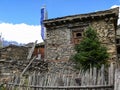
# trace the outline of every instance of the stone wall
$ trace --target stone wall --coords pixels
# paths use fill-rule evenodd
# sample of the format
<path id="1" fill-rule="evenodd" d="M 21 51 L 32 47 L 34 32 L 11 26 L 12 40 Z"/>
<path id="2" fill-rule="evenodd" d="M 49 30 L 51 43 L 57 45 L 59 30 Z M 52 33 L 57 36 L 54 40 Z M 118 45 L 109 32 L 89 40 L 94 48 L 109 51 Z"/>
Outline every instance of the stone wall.
<path id="1" fill-rule="evenodd" d="M 100 42 L 106 47 L 107 47 L 108 51 L 108 52 L 110 55 L 110 59 L 108 59 L 112 62 L 116 62 L 117 58 L 117 54 L 116 41 L 116 28 L 113 22 L 113 17 L 107 18 L 108 17 L 104 18 L 108 20 L 106 22 L 103 18 L 103 20 L 93 21 L 91 24 L 92 27 L 97 31 Z"/>
<path id="2" fill-rule="evenodd" d="M 28 53 L 30 48 L 22 46 L 19 46 L 11 45 L 7 47 L 5 47 L 0 49 L 0 73 L 4 74 L 5 73 L 15 73 L 13 74 L 17 73 L 20 73 L 24 70 L 31 60 L 27 60 Z M 32 73 L 35 71 L 38 72 L 46 72 L 48 69 L 48 63 L 41 60 L 39 60 L 35 59 L 29 67 L 25 73 L 27 74 Z"/>
<path id="3" fill-rule="evenodd" d="M 73 53 L 73 45 L 69 42 L 71 42 L 71 34 L 70 30 L 65 27 L 61 28 L 52 30 L 48 30 L 47 32 L 47 36 L 46 51 L 46 56 L 47 60 L 68 60 L 70 55 Z"/>
<path id="4" fill-rule="evenodd" d="M 28 54 L 28 48 L 27 47 L 12 45 L 5 47 L 0 49 L 0 59 L 4 59 L 8 60 L 6 59 L 13 60 L 22 60 L 26 59 L 26 58 Z"/>

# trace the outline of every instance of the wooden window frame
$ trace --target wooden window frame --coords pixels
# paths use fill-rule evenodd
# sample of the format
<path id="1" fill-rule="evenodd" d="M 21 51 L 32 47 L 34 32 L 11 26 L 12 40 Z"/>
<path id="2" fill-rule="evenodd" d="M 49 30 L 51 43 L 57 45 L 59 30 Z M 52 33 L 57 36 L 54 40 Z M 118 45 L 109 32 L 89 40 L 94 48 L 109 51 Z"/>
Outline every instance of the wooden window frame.
<path id="1" fill-rule="evenodd" d="M 83 29 L 79 28 L 76 29 L 77 28 L 75 28 L 73 29 L 72 30 L 72 41 L 74 45 L 75 43 L 75 45 L 80 43 L 80 41 L 82 40 L 83 34 L 83 30 L 85 29 L 81 28 Z M 78 32 L 79 34 L 80 32 L 81 36 L 78 35 L 77 37 Z"/>

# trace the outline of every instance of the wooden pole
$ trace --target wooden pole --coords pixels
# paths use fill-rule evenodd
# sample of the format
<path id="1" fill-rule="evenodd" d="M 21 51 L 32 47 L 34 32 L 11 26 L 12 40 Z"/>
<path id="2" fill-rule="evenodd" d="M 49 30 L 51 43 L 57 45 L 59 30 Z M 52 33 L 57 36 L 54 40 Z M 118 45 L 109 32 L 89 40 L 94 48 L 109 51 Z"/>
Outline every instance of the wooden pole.
<path id="1" fill-rule="evenodd" d="M 37 40 L 36 40 L 29 52 L 28 57 L 27 55 L 27 60 L 31 59 L 31 57 L 34 51 L 34 49 L 37 43 Z"/>
<path id="2" fill-rule="evenodd" d="M 20 76 L 22 77 L 22 76 L 31 64 L 35 59 L 36 57 L 35 55 L 33 58 L 26 67 L 23 71 Z"/>

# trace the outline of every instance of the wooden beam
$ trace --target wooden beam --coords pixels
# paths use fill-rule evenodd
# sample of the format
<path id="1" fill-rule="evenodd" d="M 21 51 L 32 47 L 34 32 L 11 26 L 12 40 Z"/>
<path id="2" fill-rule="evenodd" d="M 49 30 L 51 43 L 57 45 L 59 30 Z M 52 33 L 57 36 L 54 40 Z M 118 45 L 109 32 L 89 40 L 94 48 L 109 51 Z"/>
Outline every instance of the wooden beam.
<path id="1" fill-rule="evenodd" d="M 27 55 L 27 60 L 31 59 L 31 57 L 34 51 L 35 45 L 37 44 L 37 40 L 36 40 L 29 52 L 28 57 Z"/>

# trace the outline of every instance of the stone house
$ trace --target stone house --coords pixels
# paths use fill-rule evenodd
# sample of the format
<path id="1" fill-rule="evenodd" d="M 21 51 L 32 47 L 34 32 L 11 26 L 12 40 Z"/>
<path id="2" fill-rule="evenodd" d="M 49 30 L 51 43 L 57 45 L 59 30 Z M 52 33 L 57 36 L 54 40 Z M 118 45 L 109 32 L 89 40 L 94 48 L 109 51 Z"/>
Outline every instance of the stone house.
<path id="1" fill-rule="evenodd" d="M 45 49 L 45 59 L 49 61 L 68 61 L 73 54 L 75 53 L 74 48 L 74 46 L 80 42 L 83 36 L 83 32 L 90 26 L 91 26 L 97 31 L 99 39 L 103 45 L 105 45 L 108 49 L 109 54 L 110 52 L 110 58 L 109 60 L 113 62 L 116 61 L 117 57 L 116 42 L 116 34 L 117 24 L 118 18 L 119 8 L 116 8 L 108 10 L 102 11 L 101 11 L 85 14 L 74 15 L 62 17 L 50 19 L 44 21 L 44 24 L 47 30 L 46 31 Z"/>
<path id="2" fill-rule="evenodd" d="M 26 58 L 28 54 L 28 48 L 23 46 L 10 45 L 5 47 L 4 47 L 0 49 L 0 59 L 11 60 L 26 60 Z"/>
<path id="3" fill-rule="evenodd" d="M 3 73 L 11 73 L 15 71 L 21 71 L 25 68 L 26 64 L 26 60 L 28 53 L 28 48 L 23 46 L 10 45 L 5 47 L 4 47 L 0 49 L 0 72 Z"/>
<path id="4" fill-rule="evenodd" d="M 38 58 L 43 60 L 45 55 L 44 54 L 44 45 L 45 47 L 44 42 L 40 42 L 42 43 L 38 43 L 36 44 L 33 52 L 32 57 L 36 56 Z M 33 47 L 34 43 L 29 43 L 24 46 L 28 48 L 28 53 L 32 47 Z"/>
<path id="5" fill-rule="evenodd" d="M 7 74 L 20 73 L 26 68 L 30 61 L 31 60 L 27 59 L 28 54 L 29 50 L 30 49 L 31 49 L 32 44 L 30 45 L 30 44 L 25 46 L 21 46 L 11 45 L 1 48 L 0 51 L 0 77 L 1 79 L 1 74 L 5 74 L 3 73 Z M 26 72 L 27 73 L 33 73 L 33 71 L 37 71 L 41 72 L 43 71 L 47 71 L 47 62 L 45 62 L 42 60 L 41 60 L 43 57 L 44 59 L 44 43 L 40 43 L 36 45 L 33 53 L 33 57 L 32 58 L 35 56 L 38 56 L 38 54 L 41 54 L 41 58 L 41 59 L 36 59 L 38 58 L 36 58 L 29 67 Z"/>
<path id="6" fill-rule="evenodd" d="M 120 25 L 118 25 L 117 28 L 116 35 L 116 39 L 117 51 L 118 59 L 120 59 Z"/>

